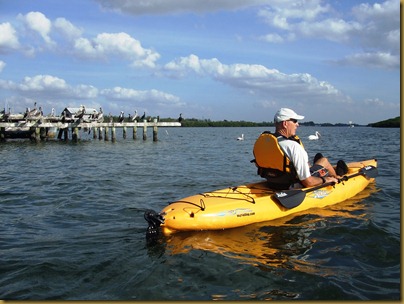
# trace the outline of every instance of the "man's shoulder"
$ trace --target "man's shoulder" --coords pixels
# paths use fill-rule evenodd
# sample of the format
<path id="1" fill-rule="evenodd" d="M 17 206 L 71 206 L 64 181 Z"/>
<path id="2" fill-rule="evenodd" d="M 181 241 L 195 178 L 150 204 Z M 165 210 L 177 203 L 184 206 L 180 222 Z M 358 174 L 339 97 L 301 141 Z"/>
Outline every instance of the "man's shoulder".
<path id="1" fill-rule="evenodd" d="M 278 139 L 279 144 L 284 146 L 297 147 L 302 147 L 299 143 L 293 140 L 289 140 L 289 139 L 284 138 L 279 140 Z"/>

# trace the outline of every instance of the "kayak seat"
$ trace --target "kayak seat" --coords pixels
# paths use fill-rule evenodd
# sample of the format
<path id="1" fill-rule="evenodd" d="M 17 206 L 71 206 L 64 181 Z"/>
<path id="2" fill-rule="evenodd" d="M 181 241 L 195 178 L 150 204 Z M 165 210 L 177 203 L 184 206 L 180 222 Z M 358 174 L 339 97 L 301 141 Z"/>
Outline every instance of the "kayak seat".
<path id="1" fill-rule="evenodd" d="M 337 175 L 342 176 L 348 173 L 348 168 L 346 164 L 343 160 L 339 160 L 337 163 L 336 170 L 335 170 Z"/>

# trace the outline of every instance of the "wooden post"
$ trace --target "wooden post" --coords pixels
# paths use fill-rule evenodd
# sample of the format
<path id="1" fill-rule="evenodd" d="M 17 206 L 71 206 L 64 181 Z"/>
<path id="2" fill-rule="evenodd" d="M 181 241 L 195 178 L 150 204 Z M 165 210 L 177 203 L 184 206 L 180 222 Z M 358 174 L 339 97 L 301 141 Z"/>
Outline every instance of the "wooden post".
<path id="1" fill-rule="evenodd" d="M 35 141 L 38 141 L 36 142 L 40 141 L 41 136 L 40 135 L 41 130 L 39 129 L 41 128 L 37 127 L 35 129 Z"/>
<path id="2" fill-rule="evenodd" d="M 57 139 L 61 140 L 60 139 L 62 138 L 63 130 L 64 129 L 59 128 Z"/>
<path id="3" fill-rule="evenodd" d="M 147 138 L 147 120 L 142 121 L 144 122 L 143 129 L 143 140 L 146 140 Z"/>
<path id="4" fill-rule="evenodd" d="M 5 127 L 0 127 L 0 141 L 2 142 L 6 140 L 5 137 Z"/>
<path id="5" fill-rule="evenodd" d="M 35 139 L 35 127 L 30 127 L 30 140 L 34 141 Z"/>
<path id="6" fill-rule="evenodd" d="M 137 138 L 137 124 L 135 121 L 135 125 L 133 127 L 133 140 L 136 140 Z"/>
<path id="7" fill-rule="evenodd" d="M 97 129 L 99 128 L 95 127 L 93 129 L 92 127 L 93 135 L 93 139 L 97 139 Z"/>
<path id="8" fill-rule="evenodd" d="M 126 139 L 127 133 L 127 128 L 125 125 L 123 128 L 123 138 Z"/>
<path id="9" fill-rule="evenodd" d="M 103 128 L 101 127 L 100 126 L 98 132 L 99 130 L 98 134 L 99 132 L 99 136 L 98 136 L 101 141 L 103 138 L 103 133 L 102 135 Z"/>
<path id="10" fill-rule="evenodd" d="M 158 141 L 157 135 L 158 131 L 157 133 L 158 129 L 157 124 L 157 119 L 154 119 L 153 134 L 153 140 L 154 142 Z"/>
<path id="11" fill-rule="evenodd" d="M 79 131 L 78 127 L 73 127 L 72 130 L 72 140 L 74 141 L 78 141 L 79 135 Z"/>
<path id="12" fill-rule="evenodd" d="M 68 128 L 67 127 L 63 130 L 64 136 L 64 140 L 67 141 L 68 139 Z"/>
<path id="13" fill-rule="evenodd" d="M 40 138 L 41 140 L 45 140 L 47 137 L 47 132 L 46 128 L 40 128 Z"/>
<path id="14" fill-rule="evenodd" d="M 105 137 L 105 141 L 109 141 L 109 136 L 108 131 L 109 133 L 109 129 L 106 125 L 105 129 L 105 133 L 104 131 Z"/>
<path id="15" fill-rule="evenodd" d="M 116 140 L 116 130 L 115 126 L 112 126 L 111 133 L 111 140 L 114 141 Z"/>

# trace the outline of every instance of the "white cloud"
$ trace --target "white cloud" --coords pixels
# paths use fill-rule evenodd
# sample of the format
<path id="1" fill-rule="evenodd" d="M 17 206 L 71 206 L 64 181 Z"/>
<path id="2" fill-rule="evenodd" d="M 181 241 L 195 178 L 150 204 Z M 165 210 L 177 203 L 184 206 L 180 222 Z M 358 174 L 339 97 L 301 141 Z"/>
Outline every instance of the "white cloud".
<path id="1" fill-rule="evenodd" d="M 51 98 L 72 98 L 85 99 L 98 97 L 98 89 L 92 86 L 83 84 L 75 86 L 68 85 L 64 79 L 49 75 L 36 75 L 32 77 L 27 76 L 19 83 L 1 80 L 0 83 L 0 87 L 5 90 L 9 90 L 22 95 L 22 96 L 35 97 L 40 97 L 48 99 Z"/>
<path id="2" fill-rule="evenodd" d="M 24 22 L 26 28 L 40 35 L 47 46 L 56 46 L 56 40 L 52 40 L 52 35 L 57 31 L 62 39 L 57 41 L 60 51 L 72 54 L 79 58 L 89 58 L 98 60 L 100 59 L 108 61 L 110 58 L 117 58 L 129 61 L 132 67 L 143 67 L 154 68 L 156 65 L 156 61 L 160 58 L 160 54 L 153 50 L 143 47 L 140 42 L 128 34 L 123 32 L 117 33 L 101 33 L 91 39 L 83 36 L 83 31 L 77 27 L 68 20 L 64 18 L 57 18 L 53 23 L 43 14 L 39 12 L 30 12 L 25 15 L 19 15 L 18 18 Z M 0 37 L 0 52 L 4 49 L 13 47 L 14 48 L 19 47 L 16 33 L 13 27 L 9 23 L 5 23 L 0 26 L 0 32 L 5 32 Z M 33 45 L 29 45 L 30 39 L 26 40 L 25 52 L 33 54 L 35 49 Z M 39 44 L 39 48 L 42 49 L 42 44 Z"/>
<path id="3" fill-rule="evenodd" d="M 143 48 L 140 42 L 129 35 L 122 32 L 120 33 L 103 33 L 98 35 L 92 40 L 87 39 L 82 37 L 77 39 L 74 44 L 74 48 L 77 55 L 78 56 L 90 58 L 107 58 L 109 55 L 127 59 L 132 62 L 132 65 L 138 67 L 144 66 L 153 68 L 160 56 L 158 53 L 150 49 Z"/>
<path id="4" fill-rule="evenodd" d="M 149 90 L 137 90 L 119 87 L 115 87 L 111 89 L 105 89 L 101 90 L 100 94 L 108 99 L 115 100 L 119 100 L 124 101 L 124 100 L 140 102 L 155 103 L 161 105 L 174 105 L 179 106 L 185 104 L 180 101 L 180 98 L 174 95 L 156 90 L 155 89 Z"/>
<path id="5" fill-rule="evenodd" d="M 390 0 L 379 4 L 377 3 L 372 6 L 365 4 L 361 4 L 360 6 L 353 8 L 354 16 L 363 24 L 362 29 L 353 39 L 358 39 L 365 49 L 382 50 L 392 52 L 399 55 L 400 42 L 399 36 L 400 22 L 400 5 L 398 0 Z"/>
<path id="6" fill-rule="evenodd" d="M 27 28 L 35 32 L 40 35 L 47 45 L 53 45 L 54 43 L 50 37 L 50 36 L 52 25 L 51 21 L 42 13 L 40 12 L 29 12 L 24 16 L 20 14 L 19 16 L 24 22 Z"/>
<path id="7" fill-rule="evenodd" d="M 68 92 L 68 94 L 74 97 L 74 98 L 87 99 L 92 99 L 97 98 L 99 91 L 95 86 L 89 85 L 79 84 L 81 85 L 73 86 L 69 87 Z"/>
<path id="8" fill-rule="evenodd" d="M 350 40 L 354 32 L 359 32 L 361 28 L 360 24 L 356 22 L 347 22 L 341 19 L 326 19 L 316 22 L 303 22 L 298 24 L 300 25 L 295 25 L 294 28 L 296 35 L 295 37 L 300 37 L 317 38 L 325 39 L 336 42 L 345 42 Z"/>
<path id="9" fill-rule="evenodd" d="M 285 39 L 281 36 L 280 35 L 275 33 L 270 33 L 272 34 L 268 34 L 260 38 L 263 40 L 272 43 L 281 43 L 285 41 Z"/>
<path id="10" fill-rule="evenodd" d="M 321 15 L 329 11 L 330 9 L 329 5 L 322 5 L 322 0 L 304 1 L 287 0 L 283 1 L 275 1 L 269 2 L 267 6 L 259 10 L 258 16 L 262 17 L 268 24 L 277 28 L 285 30 L 293 30 L 294 24 L 315 20 Z"/>
<path id="11" fill-rule="evenodd" d="M 62 35 L 66 37 L 70 40 L 72 40 L 81 36 L 82 34 L 82 30 L 73 25 L 72 23 L 64 18 L 58 18 L 54 21 L 54 25 L 55 29 L 62 33 Z"/>
<path id="12" fill-rule="evenodd" d="M 366 99 L 363 103 L 365 106 L 371 108 L 379 110 L 387 110 L 392 113 L 396 113 L 396 115 L 391 117 L 395 117 L 400 116 L 400 104 L 398 103 L 387 102 L 378 98 L 374 98 L 372 99 Z"/>
<path id="13" fill-rule="evenodd" d="M 362 49 L 364 58 L 372 54 L 376 58 L 381 58 L 380 54 L 389 53 L 394 58 L 399 55 L 400 35 L 400 5 L 399 0 L 388 0 L 381 3 L 369 4 L 361 4 L 351 9 L 351 14 L 347 14 L 342 18 L 333 15 L 334 11 L 330 5 L 324 4 L 322 0 L 302 1 L 287 0 L 281 2 L 275 1 L 266 7 L 261 9 L 258 14 L 270 27 L 270 34 L 261 36 L 261 40 L 273 43 L 287 42 L 294 39 L 322 39 L 344 44 Z M 385 68 L 392 68 L 392 61 L 397 63 L 397 59 L 392 60 L 382 60 L 377 64 L 373 64 L 369 61 L 369 67 L 383 67 L 381 63 L 386 62 Z M 356 64 L 362 65 L 366 62 L 361 60 Z M 395 64 L 394 68 L 399 68 L 399 64 Z M 351 58 L 358 56 L 353 54 Z M 351 65 L 356 63 L 352 60 Z"/>
<path id="14" fill-rule="evenodd" d="M 135 15 L 150 14 L 168 14 L 173 13 L 196 12 L 196 13 L 211 12 L 221 10 L 233 10 L 252 6 L 268 4 L 274 1 L 272 0 L 251 0 L 247 1 L 243 0 L 207 0 L 201 1 L 179 0 L 152 0 L 144 1 L 122 0 L 96 0 L 106 9 Z"/>
<path id="15" fill-rule="evenodd" d="M 2 72 L 6 65 L 6 63 L 5 62 L 0 60 L 0 74 Z"/>
<path id="16" fill-rule="evenodd" d="M 30 77 L 25 77 L 19 82 L 8 81 L 0 79 L 0 87 L 3 91 L 10 91 L 14 94 L 10 97 L 17 106 L 15 110 L 23 111 L 24 107 L 29 107 L 36 100 L 40 101 L 41 106 L 48 105 L 50 108 L 55 107 L 60 108 L 81 104 L 84 99 L 86 105 L 92 107 L 96 107 L 100 106 L 96 99 L 104 98 L 108 101 L 105 108 L 111 110 L 124 109 L 128 112 L 135 102 L 138 106 L 142 104 L 146 107 L 151 106 L 155 111 L 159 111 L 163 108 L 177 108 L 186 105 L 181 101 L 179 97 L 169 93 L 154 89 L 148 90 L 137 90 L 119 87 L 115 87 L 111 89 L 99 89 L 91 85 L 84 84 L 72 85 L 68 84 L 64 79 L 49 75 L 37 75 Z M 114 103 L 114 101 L 123 102 L 133 102 L 126 105 L 119 103 Z"/>
<path id="17" fill-rule="evenodd" d="M 209 59 L 200 59 L 195 55 L 191 55 L 187 57 L 182 57 L 165 65 L 163 70 L 169 74 L 174 72 L 177 75 L 184 77 L 191 73 L 207 77 L 221 82 L 238 89 L 242 88 L 251 93 L 268 97 L 274 100 L 280 100 L 286 98 L 298 99 L 304 101 L 309 101 L 313 103 L 317 103 L 327 102 L 331 103 L 336 102 L 351 102 L 351 99 L 343 94 L 329 83 L 319 80 L 307 73 L 299 74 L 285 74 L 275 69 L 269 69 L 261 65 L 240 64 L 224 65 L 217 58 Z"/>
<path id="18" fill-rule="evenodd" d="M 18 39 L 16 31 L 13 26 L 9 23 L 7 22 L 8 23 L 4 23 L 0 24 L 0 53 L 6 52 L 14 49 L 18 49 L 20 45 Z"/>
<path id="19" fill-rule="evenodd" d="M 62 90 L 66 89 L 66 83 L 64 80 L 57 77 L 52 76 L 48 75 L 37 75 L 33 77 L 24 77 L 23 82 L 18 86 L 20 90 L 25 91 L 42 91 L 46 89 L 49 90 Z"/>
<path id="20" fill-rule="evenodd" d="M 350 55 L 343 59 L 334 62 L 339 64 L 348 65 L 353 65 L 369 67 L 378 68 L 389 68 L 394 69 L 400 66 L 400 57 L 389 53 L 377 52 L 373 53 L 361 53 Z"/>

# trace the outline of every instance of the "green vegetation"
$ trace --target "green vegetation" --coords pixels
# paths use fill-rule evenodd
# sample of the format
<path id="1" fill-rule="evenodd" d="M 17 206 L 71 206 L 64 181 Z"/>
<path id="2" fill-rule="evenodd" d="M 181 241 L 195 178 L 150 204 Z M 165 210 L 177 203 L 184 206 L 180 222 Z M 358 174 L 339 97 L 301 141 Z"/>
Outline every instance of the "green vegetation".
<path id="1" fill-rule="evenodd" d="M 220 121 L 212 121 L 208 119 L 204 120 L 192 119 L 185 119 L 181 122 L 183 127 L 248 127 L 269 126 L 273 126 L 273 123 L 267 122 L 256 123 L 252 122 L 242 121 L 230 121 L 226 120 Z"/>
<path id="2" fill-rule="evenodd" d="M 399 115 L 398 117 L 374 123 L 368 125 L 372 127 L 385 128 L 400 128 L 400 125 L 401 119 Z"/>
<path id="3" fill-rule="evenodd" d="M 226 120 L 218 121 L 213 121 L 209 119 L 186 118 L 182 120 L 182 127 L 273 127 L 275 123 L 271 122 L 259 122 L 237 121 L 230 121 Z M 400 120 L 401 122 L 400 116 L 398 117 L 374 123 L 369 124 L 366 126 L 371 127 L 400 128 Z M 299 124 L 302 126 L 312 126 L 335 127 L 348 127 L 350 124 L 342 123 L 338 123 L 334 124 L 328 123 L 316 123 L 312 121 L 306 122 L 300 122 Z M 176 118 L 159 118 L 159 122 L 176 122 L 179 120 Z M 113 115 L 113 121 L 118 121 L 118 117 Z M 148 121 L 153 121 L 153 117 L 148 117 Z M 354 126 L 360 126 L 362 125 L 354 124 Z"/>

